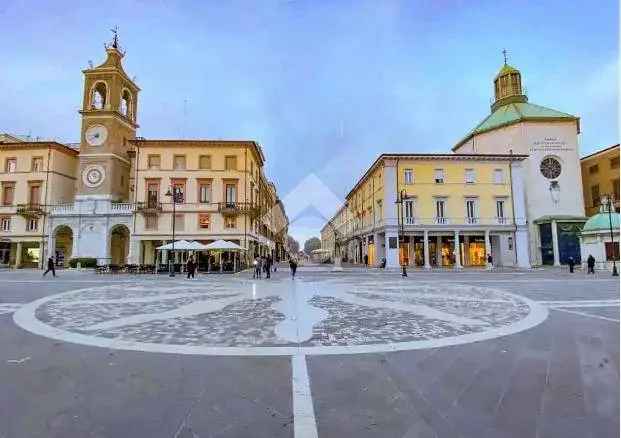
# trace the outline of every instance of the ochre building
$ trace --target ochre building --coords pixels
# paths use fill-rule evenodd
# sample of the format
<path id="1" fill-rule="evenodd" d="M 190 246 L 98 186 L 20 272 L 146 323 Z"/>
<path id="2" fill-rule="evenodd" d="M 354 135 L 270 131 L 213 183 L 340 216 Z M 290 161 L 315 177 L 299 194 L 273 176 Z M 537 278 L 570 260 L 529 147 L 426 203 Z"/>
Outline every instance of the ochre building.
<path id="1" fill-rule="evenodd" d="M 620 172 L 619 168 L 620 152 L 619 144 L 601 150 L 584 157 L 581 159 L 582 179 L 586 215 L 590 217 L 599 213 L 602 201 L 602 199 L 611 199 L 614 205 L 615 212 L 619 213 L 619 200 Z"/>
<path id="2" fill-rule="evenodd" d="M 122 65 L 124 54 L 116 39 L 106 47 L 106 60 L 100 65 L 84 70 L 84 90 L 81 111 L 81 131 L 79 144 L 72 147 L 52 142 L 25 142 L 17 137 L 6 134 L 0 137 L 2 204 L 0 208 L 0 263 L 12 266 L 41 265 L 46 257 L 52 257 L 60 265 L 65 265 L 70 258 L 93 257 L 100 264 L 147 264 L 166 263 L 166 253 L 158 254 L 157 247 L 172 240 L 173 228 L 176 239 L 194 240 L 207 244 L 219 239 L 231 241 L 246 249 L 240 254 L 227 254 L 218 260 L 224 263 L 235 257 L 236 266 L 242 266 L 256 255 L 269 255 L 279 260 L 285 257 L 288 220 L 274 185 L 264 173 L 265 157 L 260 145 L 255 141 L 191 140 L 151 140 L 137 135 L 139 87 L 125 72 Z M 199 254 L 199 269 L 206 267 L 208 254 Z"/>

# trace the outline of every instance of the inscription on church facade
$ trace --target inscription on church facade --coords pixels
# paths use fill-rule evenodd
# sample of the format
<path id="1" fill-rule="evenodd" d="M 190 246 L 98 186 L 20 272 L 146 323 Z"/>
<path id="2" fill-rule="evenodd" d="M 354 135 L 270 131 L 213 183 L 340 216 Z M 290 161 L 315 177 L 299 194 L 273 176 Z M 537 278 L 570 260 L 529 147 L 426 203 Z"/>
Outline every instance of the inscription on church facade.
<path id="1" fill-rule="evenodd" d="M 572 151 L 574 148 L 569 147 L 565 141 L 556 137 L 546 137 L 543 139 L 534 141 L 532 147 L 530 148 L 530 152 L 555 152 Z"/>

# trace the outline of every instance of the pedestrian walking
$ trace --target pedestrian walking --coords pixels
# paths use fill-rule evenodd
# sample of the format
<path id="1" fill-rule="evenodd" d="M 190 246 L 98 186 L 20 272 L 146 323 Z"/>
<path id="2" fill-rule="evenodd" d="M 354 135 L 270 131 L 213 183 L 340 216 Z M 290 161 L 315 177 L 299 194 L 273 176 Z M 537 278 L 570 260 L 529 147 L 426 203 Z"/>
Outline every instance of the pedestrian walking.
<path id="1" fill-rule="evenodd" d="M 43 274 L 44 277 L 48 272 L 52 271 L 53 277 L 57 276 L 55 274 L 55 265 L 54 261 L 52 257 L 49 257 L 48 261 L 47 262 L 47 269 Z"/>
<path id="2" fill-rule="evenodd" d="M 491 253 L 488 253 L 487 258 L 487 269 L 489 270 L 493 269 L 493 259 Z"/>
<path id="3" fill-rule="evenodd" d="M 257 256 L 256 256 L 253 262 L 254 269 L 254 273 L 253 278 L 259 279 L 260 277 L 261 279 L 261 262 L 259 257 Z"/>
<path id="4" fill-rule="evenodd" d="M 187 279 L 194 278 L 195 274 L 196 265 L 194 261 L 193 257 L 190 257 L 186 263 Z"/>
<path id="5" fill-rule="evenodd" d="M 363 258 L 365 267 L 368 267 L 368 261 L 369 259 L 367 254 L 365 254 Z"/>
<path id="6" fill-rule="evenodd" d="M 269 279 L 271 278 L 271 267 L 272 261 L 270 256 L 267 256 L 265 261 L 266 265 L 265 266 L 266 278 Z"/>
<path id="7" fill-rule="evenodd" d="M 574 270 L 575 262 L 573 257 L 569 257 L 568 259 L 569 271 L 570 273 L 574 273 Z"/>
<path id="8" fill-rule="evenodd" d="M 297 263 L 292 257 L 289 262 L 292 277 L 294 280 L 296 272 L 297 268 Z"/>
<path id="9" fill-rule="evenodd" d="M 594 274 L 595 259 L 590 253 L 587 259 L 587 265 L 588 269 L 587 274 Z"/>

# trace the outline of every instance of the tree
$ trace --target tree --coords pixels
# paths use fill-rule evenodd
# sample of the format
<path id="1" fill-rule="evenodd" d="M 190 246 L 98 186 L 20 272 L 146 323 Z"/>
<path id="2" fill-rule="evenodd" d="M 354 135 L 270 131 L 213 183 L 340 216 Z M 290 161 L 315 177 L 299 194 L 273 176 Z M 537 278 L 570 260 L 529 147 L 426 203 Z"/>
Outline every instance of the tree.
<path id="1" fill-rule="evenodd" d="M 311 254 L 312 251 L 321 248 L 321 242 L 319 238 L 315 237 L 310 237 L 304 244 L 304 252 L 307 254 Z"/>
<path id="2" fill-rule="evenodd" d="M 291 255 L 296 257 L 299 251 L 299 244 L 292 236 L 288 235 L 287 238 L 287 245 L 290 256 Z"/>

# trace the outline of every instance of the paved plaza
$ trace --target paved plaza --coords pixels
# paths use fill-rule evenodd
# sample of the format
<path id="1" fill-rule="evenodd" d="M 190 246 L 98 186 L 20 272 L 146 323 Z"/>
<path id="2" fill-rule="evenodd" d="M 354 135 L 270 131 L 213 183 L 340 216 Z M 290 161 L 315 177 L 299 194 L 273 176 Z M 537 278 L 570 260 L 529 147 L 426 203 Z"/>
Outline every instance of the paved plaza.
<path id="1" fill-rule="evenodd" d="M 603 273 L 592 276 L 558 270 L 511 271 L 413 272 L 405 279 L 398 272 L 345 268 L 344 272 L 333 272 L 326 266 L 301 267 L 294 281 L 283 267 L 269 279 L 253 280 L 250 274 L 201 276 L 193 280 L 163 276 L 99 275 L 89 272 L 59 272 L 59 277 L 42 279 L 39 271 L 2 271 L 0 277 L 0 438 L 209 437 L 491 437 L 619 437 L 619 282 Z"/>

